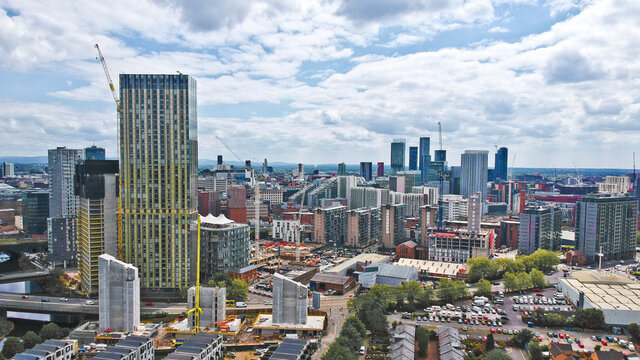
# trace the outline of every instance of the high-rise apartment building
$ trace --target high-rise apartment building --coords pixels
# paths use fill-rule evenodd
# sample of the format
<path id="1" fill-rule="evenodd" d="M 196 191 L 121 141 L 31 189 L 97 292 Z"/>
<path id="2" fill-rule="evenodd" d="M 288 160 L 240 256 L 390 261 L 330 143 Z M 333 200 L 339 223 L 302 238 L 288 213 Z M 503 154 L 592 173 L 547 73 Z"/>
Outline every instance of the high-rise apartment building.
<path id="1" fill-rule="evenodd" d="M 120 261 L 108 254 L 99 256 L 99 325 L 100 331 L 117 331 L 128 332 L 135 331 L 140 324 L 140 281 L 138 268 L 130 264 Z"/>
<path id="2" fill-rule="evenodd" d="M 405 163 L 406 139 L 394 139 L 391 145 L 391 172 L 394 174 L 399 171 L 403 171 L 405 167 Z"/>
<path id="3" fill-rule="evenodd" d="M 123 210 L 122 227 L 124 260 L 139 268 L 142 290 L 177 289 L 187 286 L 195 274 L 196 241 L 198 152 L 197 124 L 196 82 L 192 77 L 180 74 L 170 75 L 120 74 L 120 157 L 121 201 Z"/>
<path id="4" fill-rule="evenodd" d="M 49 259 L 57 266 L 75 266 L 77 261 L 76 217 L 77 213 L 78 198 L 75 194 L 74 189 L 75 167 L 76 162 L 84 159 L 84 149 L 68 149 L 64 147 L 48 150 L 49 180 L 50 195 L 49 206 L 49 218 L 47 219 L 49 251 Z"/>
<path id="5" fill-rule="evenodd" d="M 507 180 L 508 172 L 507 174 L 508 156 L 508 148 L 502 147 L 498 149 L 495 155 L 495 167 L 494 176 L 496 181 L 501 180 Z"/>
<path id="6" fill-rule="evenodd" d="M 314 218 L 314 241 L 317 243 L 326 244 L 338 247 L 342 247 L 345 242 L 347 235 L 347 218 L 346 216 L 347 206 L 331 206 L 333 207 L 321 208 L 317 208 L 313 210 Z"/>
<path id="7" fill-rule="evenodd" d="M 467 215 L 468 231 L 471 233 L 476 234 L 480 233 L 481 229 L 482 204 L 481 197 L 481 193 L 477 192 L 469 194 L 467 201 L 468 208 Z"/>
<path id="8" fill-rule="evenodd" d="M 373 243 L 380 241 L 381 233 L 381 219 L 380 208 L 376 207 L 346 211 L 348 233 L 345 245 L 350 247 L 354 247 L 358 248 L 367 246 Z"/>
<path id="9" fill-rule="evenodd" d="M 300 220 L 275 220 L 274 218 L 272 225 L 272 238 L 288 242 L 296 242 L 300 234 Z"/>
<path id="10" fill-rule="evenodd" d="M 31 191 L 24 191 L 21 196 L 22 202 L 23 229 L 25 232 L 27 237 L 34 235 L 43 235 L 47 233 L 47 220 L 49 212 L 49 192 L 41 191 L 29 190 Z"/>
<path id="11" fill-rule="evenodd" d="M 350 189 L 350 209 L 355 209 L 377 207 L 383 204 L 389 203 L 389 190 L 387 189 L 367 187 L 355 187 Z"/>
<path id="12" fill-rule="evenodd" d="M 435 150 L 435 161 L 439 161 L 446 162 L 446 150 Z"/>
<path id="13" fill-rule="evenodd" d="M 242 268 L 249 265 L 250 255 L 250 232 L 248 224 L 240 224 L 228 219 L 223 215 L 217 216 L 209 215 L 201 218 L 200 233 L 200 269 L 201 279 L 207 279 L 220 272 L 225 272 L 229 269 L 234 268 Z"/>
<path id="14" fill-rule="evenodd" d="M 434 205 L 425 205 L 420 208 L 420 216 L 421 226 L 420 228 L 421 232 L 420 241 L 419 245 L 424 246 L 428 246 L 427 240 L 427 236 L 429 229 L 437 228 L 438 216 L 438 207 Z"/>
<path id="15" fill-rule="evenodd" d="M 360 165 L 360 176 L 364 178 L 366 182 L 367 181 L 371 181 L 372 177 L 372 162 L 361 162 Z"/>
<path id="16" fill-rule="evenodd" d="M 610 195 L 588 195 L 576 201 L 575 242 L 576 251 L 582 252 L 588 261 L 598 261 L 597 254 L 601 252 L 603 256 L 602 261 L 613 260 L 625 260 L 635 258 L 637 242 L 636 237 L 638 205 L 636 200 L 633 196 Z"/>
<path id="17" fill-rule="evenodd" d="M 409 147 L 409 170 L 417 170 L 418 162 L 418 147 Z"/>
<path id="18" fill-rule="evenodd" d="M 85 148 L 84 150 L 85 154 L 85 160 L 105 160 L 105 149 L 94 145 L 93 146 Z"/>
<path id="19" fill-rule="evenodd" d="M 627 176 L 606 176 L 605 183 L 598 183 L 598 192 L 608 194 L 627 194 L 627 193 L 631 187 L 630 178 Z"/>
<path id="20" fill-rule="evenodd" d="M 430 148 L 430 137 L 421 137 L 419 147 L 420 147 L 419 156 L 419 169 L 421 172 L 421 182 L 426 182 L 428 174 L 428 168 L 431 161 Z"/>
<path id="21" fill-rule="evenodd" d="M 342 176 L 346 175 L 346 164 L 344 163 L 339 163 L 338 165 L 338 169 L 337 174 L 338 176 Z"/>
<path id="22" fill-rule="evenodd" d="M 529 207 L 523 210 L 520 216 L 520 223 L 518 237 L 518 248 L 520 253 L 525 254 L 530 254 L 534 252 L 538 249 L 542 249 L 555 251 L 560 249 L 560 241 L 562 233 L 562 213 L 561 209 L 555 206 L 545 206 L 541 207 Z"/>
<path id="23" fill-rule="evenodd" d="M 77 215 L 78 266 L 80 275 L 82 291 L 88 294 L 92 294 L 98 292 L 99 270 L 98 257 L 103 254 L 107 254 L 118 257 L 117 240 L 117 212 L 118 178 L 119 164 L 117 160 L 87 160 L 76 165 L 75 186 L 75 194 L 79 197 Z"/>
<path id="24" fill-rule="evenodd" d="M 389 204 L 381 207 L 382 248 L 391 249 L 395 249 L 396 246 L 404 242 L 406 237 L 405 229 L 406 227 L 406 204 Z"/>
<path id="25" fill-rule="evenodd" d="M 384 162 L 378 162 L 377 165 L 377 177 L 383 177 L 384 175 Z"/>
<path id="26" fill-rule="evenodd" d="M 464 198 L 468 197 L 470 193 L 479 192 L 482 194 L 482 202 L 485 202 L 487 192 L 488 164 L 488 151 L 480 150 L 466 150 L 461 156 L 461 170 L 460 193 Z"/>

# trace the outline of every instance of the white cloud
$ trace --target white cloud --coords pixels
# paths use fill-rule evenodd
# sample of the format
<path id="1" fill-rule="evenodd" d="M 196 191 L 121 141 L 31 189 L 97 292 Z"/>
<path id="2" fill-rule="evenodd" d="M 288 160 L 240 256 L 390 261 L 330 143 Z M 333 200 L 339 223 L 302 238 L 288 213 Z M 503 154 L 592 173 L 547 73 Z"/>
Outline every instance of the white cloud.
<path id="1" fill-rule="evenodd" d="M 510 31 L 509 29 L 503 27 L 497 26 L 495 27 L 493 27 L 487 31 L 490 33 L 506 33 Z"/>

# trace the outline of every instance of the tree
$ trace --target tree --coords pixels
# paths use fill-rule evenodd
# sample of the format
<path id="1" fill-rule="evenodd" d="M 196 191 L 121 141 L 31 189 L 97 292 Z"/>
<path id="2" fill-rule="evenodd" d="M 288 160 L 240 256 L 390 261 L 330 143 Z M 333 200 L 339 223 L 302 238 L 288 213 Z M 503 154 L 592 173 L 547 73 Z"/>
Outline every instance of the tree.
<path id="1" fill-rule="evenodd" d="M 603 329 L 605 324 L 603 312 L 599 309 L 591 308 L 586 309 L 580 309 L 576 311 L 573 317 L 573 324 L 577 327 L 591 329 Z"/>
<path id="2" fill-rule="evenodd" d="M 529 256 L 533 260 L 534 267 L 546 273 L 547 272 L 553 270 L 554 266 L 560 263 L 560 260 L 557 254 L 551 251 L 542 249 L 539 249 Z"/>
<path id="3" fill-rule="evenodd" d="M 360 335 L 360 337 L 364 339 L 366 335 L 366 328 L 364 324 L 364 323 L 354 316 L 351 316 L 346 319 L 344 325 L 343 323 L 343 327 L 349 325 L 356 329 Z"/>
<path id="4" fill-rule="evenodd" d="M 640 342 L 640 326 L 637 325 L 639 324 L 634 323 L 630 323 L 627 329 L 627 331 L 631 337 L 632 337 L 634 342 L 636 343 Z"/>
<path id="5" fill-rule="evenodd" d="M 418 306 L 421 308 L 425 308 L 432 305 L 435 297 L 436 293 L 432 286 L 425 286 L 416 297 L 416 306 Z"/>
<path id="6" fill-rule="evenodd" d="M 518 344 L 521 346 L 523 346 L 528 343 L 533 339 L 534 335 L 530 330 L 526 329 L 522 329 L 519 333 L 513 336 L 511 340 L 513 343 Z"/>
<path id="7" fill-rule="evenodd" d="M 4 343 L 2 350 L 2 354 L 8 359 L 13 358 L 16 354 L 21 353 L 25 350 L 20 339 L 16 337 L 7 337 Z"/>
<path id="8" fill-rule="evenodd" d="M 547 286 L 547 284 L 546 280 L 542 271 L 536 269 L 532 269 L 530 273 L 532 285 L 536 288 L 543 288 Z"/>
<path id="9" fill-rule="evenodd" d="M 22 338 L 23 345 L 25 349 L 30 349 L 41 342 L 42 341 L 39 335 L 38 335 L 33 331 L 29 331 L 23 335 Z"/>
<path id="10" fill-rule="evenodd" d="M 538 340 L 532 340 L 529 344 L 529 348 L 530 360 L 543 360 L 544 358 L 539 344 L 540 344 Z"/>
<path id="11" fill-rule="evenodd" d="M 416 301 L 416 297 L 421 293 L 423 289 L 420 283 L 413 281 L 407 281 L 402 283 L 399 287 L 403 293 L 404 298 L 408 301 L 409 304 L 414 305 Z"/>
<path id="12" fill-rule="evenodd" d="M 370 290 L 368 293 L 352 298 L 348 302 L 348 309 L 355 313 L 356 317 L 363 323 L 367 329 L 373 332 L 376 331 L 382 331 L 387 330 L 388 326 L 387 319 L 383 312 L 383 306 L 371 292 Z"/>
<path id="13" fill-rule="evenodd" d="M 230 285 L 231 285 L 232 281 L 228 272 L 219 272 L 214 274 L 209 278 L 208 283 L 218 284 L 222 281 L 225 285 L 220 286 L 222 287 Z"/>
<path id="14" fill-rule="evenodd" d="M 427 353 L 429 342 L 429 336 L 427 328 L 423 327 L 417 327 L 415 332 L 416 338 L 417 343 L 418 341 L 418 355 L 421 357 L 425 357 Z"/>
<path id="15" fill-rule="evenodd" d="M 237 301 L 235 302 L 241 301 L 245 301 L 248 297 L 248 284 L 242 280 L 238 279 L 234 279 L 228 287 L 227 285 L 227 299 Z"/>
<path id="16" fill-rule="evenodd" d="M 328 349 L 326 353 L 322 356 L 322 360 L 355 360 L 357 359 L 353 352 L 349 348 L 345 346 L 340 342 L 338 340 L 342 338 L 338 338 Z"/>
<path id="17" fill-rule="evenodd" d="M 11 332 L 13 328 L 13 323 L 5 318 L 5 316 L 1 316 L 3 317 L 0 317 L 0 338 L 4 337 L 5 336 Z"/>
<path id="18" fill-rule="evenodd" d="M 525 272 L 521 272 L 516 274 L 516 278 L 517 290 L 531 289 L 533 286 L 531 277 L 532 276 Z"/>
<path id="19" fill-rule="evenodd" d="M 518 287 L 516 276 L 515 274 L 511 272 L 506 272 L 503 279 L 503 284 L 506 291 L 513 291 L 520 290 L 516 287 Z"/>
<path id="20" fill-rule="evenodd" d="M 452 302 L 458 299 L 463 298 L 469 296 L 469 292 L 467 287 L 465 283 L 459 280 L 440 279 L 437 291 L 438 297 L 442 300 L 446 302 Z"/>
<path id="21" fill-rule="evenodd" d="M 483 279 L 476 283 L 476 290 L 474 294 L 476 296 L 481 296 L 490 297 L 492 294 L 492 285 L 490 281 Z"/>
<path id="22" fill-rule="evenodd" d="M 348 340 L 347 343 L 348 347 L 354 352 L 358 350 L 363 340 L 360 334 L 358 329 L 356 329 L 353 325 L 345 323 L 342 327 L 340 334 L 340 337 L 344 337 Z"/>
<path id="23" fill-rule="evenodd" d="M 57 324 L 53 323 L 48 323 L 42 327 L 39 333 L 40 338 L 44 341 L 44 340 L 53 339 L 60 339 L 62 336 L 62 330 Z"/>
<path id="24" fill-rule="evenodd" d="M 471 258 L 467 260 L 468 275 L 467 275 L 470 282 L 475 282 L 481 279 L 495 279 L 498 275 L 499 269 L 496 263 L 493 263 L 489 258 L 485 257 L 478 257 L 476 258 Z"/>
<path id="25" fill-rule="evenodd" d="M 370 289 L 368 293 L 376 299 L 376 301 L 380 303 L 383 309 L 386 309 L 394 298 L 396 297 L 393 287 L 386 285 L 376 284 Z"/>
<path id="26" fill-rule="evenodd" d="M 487 336 L 487 339 L 485 343 L 485 352 L 489 352 L 495 348 L 495 341 L 493 333 L 490 332 Z"/>
<path id="27" fill-rule="evenodd" d="M 486 360 L 511 360 L 511 358 L 505 351 L 497 349 L 494 349 L 486 354 L 484 358 Z"/>
<path id="28" fill-rule="evenodd" d="M 594 348 L 595 351 L 599 351 L 601 349 L 601 345 L 600 344 L 596 344 L 594 347 Z"/>

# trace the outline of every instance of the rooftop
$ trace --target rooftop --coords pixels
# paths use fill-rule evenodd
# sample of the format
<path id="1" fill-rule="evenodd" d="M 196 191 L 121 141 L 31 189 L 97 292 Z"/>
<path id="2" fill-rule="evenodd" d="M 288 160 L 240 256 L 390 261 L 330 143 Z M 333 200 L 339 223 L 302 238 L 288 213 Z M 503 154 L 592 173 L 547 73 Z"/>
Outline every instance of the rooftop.
<path id="1" fill-rule="evenodd" d="M 460 271 L 467 272 L 466 264 L 451 263 L 427 260 L 410 259 L 406 258 L 402 258 L 396 263 L 399 265 L 411 267 L 417 269 L 418 271 L 445 276 L 453 276 L 457 275 Z"/>
<path id="2" fill-rule="evenodd" d="M 360 264 L 369 263 L 379 263 L 386 262 L 390 260 L 390 256 L 386 255 L 377 254 L 369 253 L 365 253 L 356 256 L 352 258 L 348 259 L 324 272 L 331 274 L 339 274 L 346 271 L 348 269 L 356 266 Z"/>
<path id="3" fill-rule="evenodd" d="M 273 324 L 272 318 L 272 314 L 259 314 L 254 323 L 253 326 L 256 329 L 279 329 L 296 330 L 319 331 L 323 330 L 325 318 L 324 316 L 315 316 L 311 315 L 307 316 L 307 320 L 306 324 Z"/>
<path id="4" fill-rule="evenodd" d="M 595 270 L 575 271 L 570 278 L 561 278 L 560 281 L 565 283 L 573 288 L 583 292 L 585 298 L 593 307 L 605 310 L 617 310 L 640 311 L 640 284 L 618 275 Z"/>

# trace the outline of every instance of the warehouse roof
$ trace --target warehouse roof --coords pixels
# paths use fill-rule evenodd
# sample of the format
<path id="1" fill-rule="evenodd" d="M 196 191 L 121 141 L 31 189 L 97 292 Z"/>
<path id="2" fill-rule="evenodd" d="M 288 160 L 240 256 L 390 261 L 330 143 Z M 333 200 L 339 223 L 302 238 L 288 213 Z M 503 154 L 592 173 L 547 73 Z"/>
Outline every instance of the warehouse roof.
<path id="1" fill-rule="evenodd" d="M 390 257 L 391 256 L 371 253 L 363 253 L 345 261 L 325 271 L 325 273 L 339 275 L 344 275 L 349 268 L 353 268 L 359 265 L 367 263 L 380 263 L 389 261 Z"/>
<path id="2" fill-rule="evenodd" d="M 593 307 L 602 309 L 640 311 L 640 284 L 618 275 L 594 270 L 578 271 L 573 273 L 571 278 L 561 278 L 560 281 L 577 290 L 584 292 L 584 297 Z"/>
<path id="3" fill-rule="evenodd" d="M 321 273 L 317 273 L 311 278 L 310 282 L 323 283 L 327 283 L 332 284 L 343 285 L 347 283 L 351 278 L 348 276 L 344 276 L 328 274 Z"/>
<path id="4" fill-rule="evenodd" d="M 427 260 L 410 259 L 406 258 L 402 258 L 396 263 L 399 265 L 412 267 L 418 270 L 418 271 L 425 272 L 432 275 L 449 276 L 455 276 L 461 272 L 466 272 L 467 269 L 466 264 L 451 263 Z"/>

